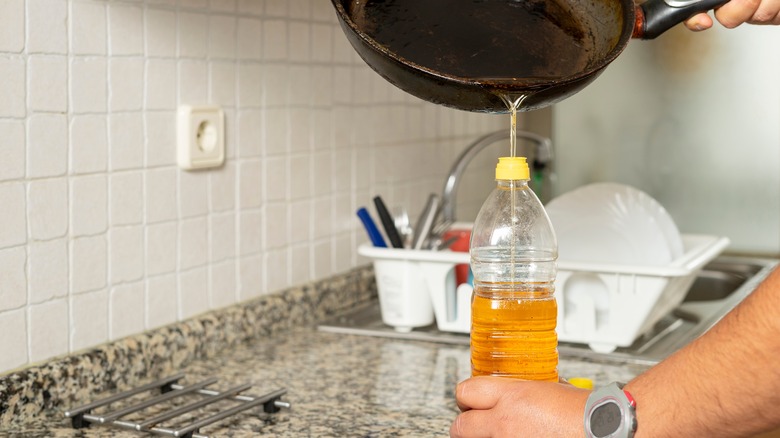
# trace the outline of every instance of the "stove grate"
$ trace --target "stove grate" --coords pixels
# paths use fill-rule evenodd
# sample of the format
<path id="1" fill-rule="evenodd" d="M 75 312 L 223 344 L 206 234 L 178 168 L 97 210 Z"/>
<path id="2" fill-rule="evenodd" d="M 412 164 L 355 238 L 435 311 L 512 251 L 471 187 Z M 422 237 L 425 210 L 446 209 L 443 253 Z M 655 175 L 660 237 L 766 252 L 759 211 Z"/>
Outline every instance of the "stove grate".
<path id="1" fill-rule="evenodd" d="M 282 408 L 290 408 L 290 403 L 281 400 L 287 389 L 281 389 L 259 396 L 241 395 L 250 388 L 251 384 L 243 384 L 220 392 L 205 388 L 217 382 L 216 378 L 211 378 L 186 386 L 176 383 L 184 377 L 183 372 L 127 391 L 83 405 L 65 412 L 65 416 L 71 419 L 72 426 L 77 429 L 89 427 L 93 425 L 102 425 L 158 435 L 188 438 L 209 438 L 199 433 L 200 429 L 246 410 L 261 406 L 266 413 L 276 413 Z M 176 428 L 162 426 L 163 423 L 189 414 L 198 414 L 204 417 L 187 418 L 187 424 L 177 424 Z M 208 406 L 218 402 L 227 400 L 238 403 L 229 408 L 203 412 Z M 200 396 L 199 400 L 178 406 L 166 406 L 191 394 Z M 142 420 L 128 419 L 131 415 L 145 410 L 153 411 L 152 418 Z M 130 405 L 99 414 L 92 412 L 113 404 L 122 404 L 128 401 Z M 130 399 L 150 391 L 160 391 L 158 395 L 152 395 L 140 401 Z"/>

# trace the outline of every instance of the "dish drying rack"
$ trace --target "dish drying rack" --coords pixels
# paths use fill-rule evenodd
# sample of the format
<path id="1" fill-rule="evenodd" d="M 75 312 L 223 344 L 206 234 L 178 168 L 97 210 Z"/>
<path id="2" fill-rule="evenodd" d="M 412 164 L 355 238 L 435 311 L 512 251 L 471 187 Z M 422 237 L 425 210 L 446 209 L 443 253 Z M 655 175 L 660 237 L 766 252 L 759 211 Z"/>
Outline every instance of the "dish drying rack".
<path id="1" fill-rule="evenodd" d="M 188 438 L 208 438 L 208 435 L 199 434 L 200 429 L 251 408 L 262 406 L 265 413 L 275 413 L 284 408 L 290 408 L 291 404 L 280 399 L 288 391 L 284 388 L 259 396 L 249 396 L 240 394 L 250 388 L 252 384 L 242 384 L 221 392 L 205 389 L 218 381 L 212 377 L 185 387 L 176 383 L 185 376 L 180 373 L 67 411 L 64 415 L 71 419 L 72 426 L 77 429 L 98 425 L 112 426 L 123 429 L 160 435 Z M 238 402 L 235 406 L 209 415 L 201 419 L 194 419 L 188 424 L 175 429 L 162 426 L 162 423 L 194 412 L 211 404 L 226 400 Z M 145 409 L 158 407 L 179 397 L 195 394 L 203 397 L 194 402 L 157 413 L 151 418 L 141 421 L 129 421 L 122 418 Z M 160 394 L 128 406 L 104 414 L 92 414 L 93 410 L 115 403 L 128 400 L 134 396 L 151 390 L 159 390 Z"/>

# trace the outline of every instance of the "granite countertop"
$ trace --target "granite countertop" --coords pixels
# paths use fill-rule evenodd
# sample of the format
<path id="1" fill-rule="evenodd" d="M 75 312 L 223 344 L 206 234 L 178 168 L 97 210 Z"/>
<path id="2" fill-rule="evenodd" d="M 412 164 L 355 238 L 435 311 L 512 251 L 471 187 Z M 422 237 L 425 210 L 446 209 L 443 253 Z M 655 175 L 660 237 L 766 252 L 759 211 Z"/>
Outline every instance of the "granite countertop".
<path id="1" fill-rule="evenodd" d="M 470 376 L 468 346 L 333 333 L 317 331 L 317 323 L 376 298 L 372 269 L 363 268 L 326 280 L 228 308 L 30 368 L 0 376 L 0 436 L 49 437 L 147 436 L 141 433 L 100 426 L 76 430 L 64 416 L 65 410 L 181 372 L 186 375 L 179 383 L 185 386 L 215 376 L 219 381 L 209 389 L 223 390 L 246 382 L 254 385 L 244 394 L 258 396 L 283 388 L 288 391 L 280 400 L 291 403 L 291 407 L 268 415 L 259 407 L 201 429 L 200 434 L 214 436 L 266 436 L 285 437 L 318 436 L 446 436 L 457 411 L 453 393 L 457 382 Z M 628 380 L 645 369 L 641 367 L 594 363 L 562 358 L 558 368 L 563 377 L 590 377 L 596 385 Z"/>
<path id="2" fill-rule="evenodd" d="M 289 392 L 281 399 L 292 404 L 291 408 L 272 414 L 264 414 L 261 408 L 241 414 L 223 423 L 202 429 L 200 433 L 212 436 L 264 436 L 287 437 L 315 436 L 445 436 L 458 411 L 454 399 L 454 389 L 457 382 L 468 377 L 470 372 L 468 347 L 441 344 L 319 332 L 312 328 L 302 328 L 249 342 L 232 348 L 213 358 L 195 361 L 181 370 L 186 374 L 186 384 L 214 376 L 220 378 L 217 387 L 224 389 L 247 381 L 255 384 L 247 393 L 258 395 L 284 387 Z M 75 431 L 61 413 L 52 417 L 44 417 L 27 425 L 23 431 L 25 436 L 138 437 L 138 433 L 101 427 Z M 598 384 L 631 379 L 641 369 L 561 359 L 559 367 L 561 375 L 567 377 L 582 376 L 591 378 Z"/>

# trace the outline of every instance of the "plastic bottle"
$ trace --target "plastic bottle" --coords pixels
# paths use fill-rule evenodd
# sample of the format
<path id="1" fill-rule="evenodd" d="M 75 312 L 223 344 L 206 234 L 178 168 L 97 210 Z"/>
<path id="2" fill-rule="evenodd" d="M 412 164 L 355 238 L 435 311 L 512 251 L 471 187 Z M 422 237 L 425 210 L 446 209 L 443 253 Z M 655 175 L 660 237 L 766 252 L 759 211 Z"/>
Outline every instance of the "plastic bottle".
<path id="1" fill-rule="evenodd" d="M 541 202 L 528 185 L 529 171 L 525 157 L 501 157 L 496 168 L 497 187 L 489 196 L 481 208 L 473 227 L 470 247 L 471 265 L 474 277 L 474 292 L 472 297 L 471 350 L 472 375 L 492 375 L 533 380 L 558 381 L 557 367 L 558 361 L 556 326 L 557 306 L 553 293 L 556 273 L 557 241 L 550 221 Z"/>

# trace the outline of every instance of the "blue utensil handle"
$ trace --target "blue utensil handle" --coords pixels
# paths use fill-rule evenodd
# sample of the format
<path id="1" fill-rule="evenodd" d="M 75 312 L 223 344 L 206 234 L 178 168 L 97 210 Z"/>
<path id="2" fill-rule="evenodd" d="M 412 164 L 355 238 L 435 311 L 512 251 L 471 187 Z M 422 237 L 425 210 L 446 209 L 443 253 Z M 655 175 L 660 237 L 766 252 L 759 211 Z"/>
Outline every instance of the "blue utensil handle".
<path id="1" fill-rule="evenodd" d="M 375 247 L 381 247 L 386 248 L 387 246 L 384 239 L 382 235 L 379 231 L 369 213 L 366 208 L 362 207 L 357 210 L 357 215 L 360 219 L 363 224 L 370 239 Z"/>

